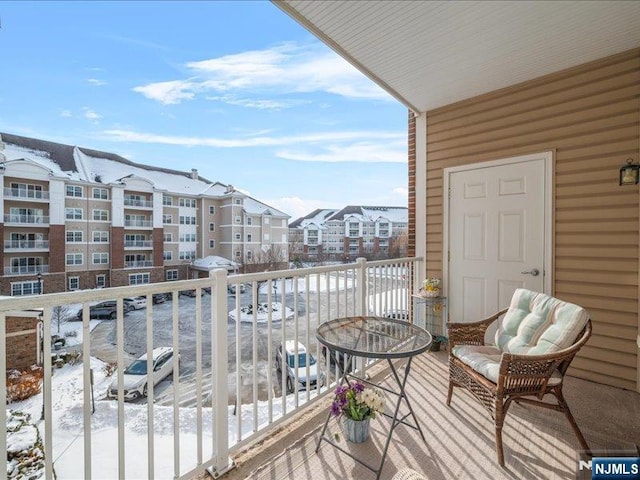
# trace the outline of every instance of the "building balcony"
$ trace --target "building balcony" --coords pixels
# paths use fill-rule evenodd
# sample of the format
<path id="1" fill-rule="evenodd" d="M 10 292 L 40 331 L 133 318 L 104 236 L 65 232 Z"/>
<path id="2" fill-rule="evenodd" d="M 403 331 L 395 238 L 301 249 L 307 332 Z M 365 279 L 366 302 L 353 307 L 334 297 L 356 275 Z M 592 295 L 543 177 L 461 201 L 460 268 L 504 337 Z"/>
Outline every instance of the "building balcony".
<path id="1" fill-rule="evenodd" d="M 125 240 L 124 245 L 125 249 L 151 249 L 153 248 L 153 244 L 152 240 L 139 240 L 133 241 L 129 240 Z"/>
<path id="2" fill-rule="evenodd" d="M 124 206 L 136 209 L 153 209 L 153 202 L 149 200 L 144 200 L 125 198 L 124 201 Z"/>
<path id="3" fill-rule="evenodd" d="M 4 197 L 7 199 L 32 200 L 35 201 L 49 201 L 49 191 L 43 190 L 36 190 L 22 189 L 10 188 L 4 187 Z"/>
<path id="4" fill-rule="evenodd" d="M 139 260 L 137 261 L 125 261 L 124 263 L 124 267 L 127 268 L 145 268 L 152 267 L 154 263 L 150 260 Z"/>
<path id="5" fill-rule="evenodd" d="M 144 229 L 153 228 L 153 221 L 149 220 L 125 220 L 124 224 L 125 228 L 135 228 Z"/>
<path id="6" fill-rule="evenodd" d="M 4 242 L 4 247 L 5 251 L 9 251 L 14 250 L 18 251 L 41 250 L 49 250 L 49 240 L 9 240 Z"/>
<path id="7" fill-rule="evenodd" d="M 20 266 L 12 266 L 4 268 L 4 273 L 6 276 L 19 275 L 36 275 L 39 273 L 49 273 L 49 265 L 22 265 Z"/>
<path id="8" fill-rule="evenodd" d="M 39 215 L 24 215 L 4 214 L 4 224 L 12 224 L 28 226 L 36 226 L 40 227 L 44 226 L 48 226 L 49 222 L 49 216 Z"/>

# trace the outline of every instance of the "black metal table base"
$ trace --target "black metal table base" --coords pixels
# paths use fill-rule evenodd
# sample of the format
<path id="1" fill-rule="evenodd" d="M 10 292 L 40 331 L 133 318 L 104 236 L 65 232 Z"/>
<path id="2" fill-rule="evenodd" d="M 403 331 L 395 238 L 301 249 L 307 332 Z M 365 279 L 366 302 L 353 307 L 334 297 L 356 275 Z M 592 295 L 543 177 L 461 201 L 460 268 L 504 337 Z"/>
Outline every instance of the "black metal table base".
<path id="1" fill-rule="evenodd" d="M 418 430 L 423 441 L 427 442 L 407 396 L 405 388 L 410 371 L 413 357 L 409 357 L 407 363 L 403 377 L 401 378 L 391 359 L 387 358 L 393 376 L 399 388 L 399 392 L 388 388 L 378 387 L 387 392 L 397 396 L 393 416 L 385 412 L 383 415 L 391 419 L 391 424 L 385 441 L 382 455 L 379 466 L 376 468 L 357 458 L 348 451 L 336 443 L 329 437 L 325 435 L 331 416 L 331 412 L 329 412 L 316 447 L 316 453 L 318 452 L 323 441 L 327 442 L 350 457 L 357 462 L 376 474 L 376 480 L 380 478 L 392 436 L 393 432 L 398 425 L 402 424 Z M 351 364 L 353 357 L 350 357 L 340 380 L 339 386 L 346 382 L 350 386 L 348 376 L 368 385 L 378 386 L 369 381 L 355 376 L 349 373 Z M 398 416 L 403 399 L 410 412 L 399 418 Z M 405 419 L 410 416 L 413 418 L 414 424 L 408 423 Z"/>

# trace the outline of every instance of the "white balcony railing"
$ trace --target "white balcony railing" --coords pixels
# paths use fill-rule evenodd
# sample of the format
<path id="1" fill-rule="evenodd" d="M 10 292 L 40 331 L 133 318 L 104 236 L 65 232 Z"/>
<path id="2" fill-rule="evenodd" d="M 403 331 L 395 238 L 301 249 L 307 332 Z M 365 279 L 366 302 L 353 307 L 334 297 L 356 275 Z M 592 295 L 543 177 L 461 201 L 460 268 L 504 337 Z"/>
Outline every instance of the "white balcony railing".
<path id="1" fill-rule="evenodd" d="M 4 214 L 4 222 L 7 223 L 25 224 L 32 225 L 30 224 L 41 225 L 45 225 L 49 223 L 49 216 L 39 215 L 32 215 L 10 214 Z"/>
<path id="2" fill-rule="evenodd" d="M 143 249 L 152 248 L 152 241 L 150 240 L 125 240 L 124 245 L 125 248 L 138 248 Z"/>
<path id="3" fill-rule="evenodd" d="M 125 268 L 141 268 L 152 267 L 154 263 L 150 260 L 139 260 L 137 261 L 125 261 L 124 264 Z"/>
<path id="4" fill-rule="evenodd" d="M 4 242 L 4 246 L 5 250 L 25 250 L 48 249 L 49 247 L 49 240 L 9 240 Z"/>
<path id="5" fill-rule="evenodd" d="M 318 325 L 332 318 L 362 314 L 411 316 L 410 290 L 419 282 L 420 259 L 409 258 L 367 263 L 363 258 L 352 264 L 229 276 L 221 269 L 211 272 L 209 278 L 3 299 L 0 306 L 0 319 L 16 311 L 42 308 L 42 338 L 51 338 L 59 305 L 81 305 L 83 340 L 77 349 L 82 351 L 83 363 L 77 366 L 75 379 L 67 369 L 64 375 L 53 375 L 51 342 L 42 342 L 43 394 L 34 400 L 45 421 L 36 422 L 44 448 L 45 479 L 56 477 L 61 478 L 195 478 L 208 469 L 217 476 L 231 467 L 228 458 L 249 442 L 261 437 L 297 411 L 332 393 L 336 376 L 314 335 Z M 133 404 L 125 403 L 124 384 L 125 353 L 147 354 L 147 371 L 152 371 L 152 349 L 162 346 L 171 347 L 175 356 L 180 355 L 179 372 L 174 373 L 169 387 L 147 383 L 147 397 Z M 277 347 L 290 339 L 304 344 L 317 359 L 318 372 L 315 383 L 308 368 L 288 374 L 274 369 Z M 90 305 L 107 300 L 116 300 L 115 318 L 100 327 L 111 327 L 115 344 L 99 344 L 101 336 L 90 335 Z M 110 378 L 103 378 L 107 371 L 94 370 L 99 363 L 89 358 L 99 350 L 111 354 L 117 368 Z M 124 313 L 124 297 L 147 296 L 146 309 Z M 0 410 L 0 452 L 7 448 L 7 418 L 12 405 Z M 10 368 L 5 351 L 12 339 L 0 328 L 0 372 Z M 6 404 L 7 394 L 5 375 L 0 375 L 0 404 Z M 153 294 L 167 293 L 170 301 L 157 305 L 152 302 Z M 116 399 L 104 399 L 113 380 Z M 140 455 L 140 448 L 129 449 L 132 444 L 143 445 L 148 454 Z M 64 402 L 59 395 L 68 395 Z"/>
<path id="6" fill-rule="evenodd" d="M 5 198 L 33 199 L 38 200 L 49 200 L 49 191 L 40 190 L 36 190 L 17 188 L 12 188 L 4 187 L 4 194 Z"/>
<path id="7" fill-rule="evenodd" d="M 153 208 L 153 202 L 149 200 L 143 200 L 137 199 L 125 198 L 124 201 L 124 205 L 127 206 L 132 207 L 149 208 Z"/>
<path id="8" fill-rule="evenodd" d="M 11 275 L 35 275 L 39 273 L 49 273 L 49 265 L 22 265 L 20 266 L 12 266 L 4 268 L 4 274 L 8 276 Z"/>
<path id="9" fill-rule="evenodd" d="M 125 224 L 124 222 L 125 227 L 133 227 L 148 228 L 153 227 L 153 222 L 150 220 L 137 220 L 125 219 Z"/>

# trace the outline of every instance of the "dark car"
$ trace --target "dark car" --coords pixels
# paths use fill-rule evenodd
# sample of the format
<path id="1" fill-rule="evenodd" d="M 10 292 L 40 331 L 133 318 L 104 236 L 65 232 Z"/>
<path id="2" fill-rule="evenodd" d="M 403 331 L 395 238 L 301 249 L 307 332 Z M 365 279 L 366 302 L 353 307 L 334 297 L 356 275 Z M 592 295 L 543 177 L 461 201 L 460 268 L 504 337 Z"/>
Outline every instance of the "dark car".
<path id="1" fill-rule="evenodd" d="M 196 297 L 196 289 L 192 289 L 188 290 L 183 290 L 179 292 L 179 295 L 182 295 L 192 297 Z M 201 291 L 200 295 L 202 296 L 205 294 L 205 290 L 203 289 L 201 289 Z"/>
<path id="2" fill-rule="evenodd" d="M 94 305 L 90 306 L 90 318 L 103 319 L 113 319 L 117 318 L 117 302 L 112 300 L 113 301 L 104 301 Z M 78 310 L 77 318 L 82 321 L 83 315 L 83 309 Z M 127 307 L 123 305 L 123 315 L 127 315 L 128 311 Z"/>
<path id="3" fill-rule="evenodd" d="M 336 360 L 338 363 L 341 371 L 345 371 L 346 368 L 349 362 L 349 355 L 342 352 L 332 350 L 328 350 L 326 346 L 322 345 L 322 356 L 328 359 L 330 365 L 336 367 Z M 349 366 L 348 372 L 353 372 L 355 368 L 355 358 Z"/>
<path id="4" fill-rule="evenodd" d="M 164 303 L 166 300 L 167 299 L 165 294 L 163 293 L 156 293 L 158 294 L 153 294 L 152 299 L 153 304 L 155 304 Z"/>

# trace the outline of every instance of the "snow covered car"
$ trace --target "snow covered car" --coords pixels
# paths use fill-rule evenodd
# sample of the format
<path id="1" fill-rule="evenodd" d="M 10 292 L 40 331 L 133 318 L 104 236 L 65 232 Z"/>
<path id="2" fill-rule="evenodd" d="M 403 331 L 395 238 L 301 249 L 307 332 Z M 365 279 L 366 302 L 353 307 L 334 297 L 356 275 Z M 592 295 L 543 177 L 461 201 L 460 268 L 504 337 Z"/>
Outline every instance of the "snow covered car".
<path id="1" fill-rule="evenodd" d="M 318 366 L 316 358 L 311 354 L 301 342 L 297 342 L 297 353 L 298 357 L 297 366 L 297 376 L 296 373 L 296 341 L 290 340 L 285 342 L 285 360 L 283 361 L 283 346 L 281 345 L 277 348 L 276 355 L 276 368 L 280 373 L 284 362 L 286 366 L 286 386 L 288 394 L 294 392 L 296 379 L 298 383 L 298 390 L 306 390 L 307 384 L 307 363 L 309 368 L 309 387 L 312 389 L 317 388 L 319 378 L 320 387 L 324 385 L 324 374 L 318 371 Z"/>
<path id="2" fill-rule="evenodd" d="M 135 310 L 139 309 L 146 308 L 146 296 L 138 296 L 136 297 L 128 297 L 123 299 L 123 301 L 126 305 L 130 307 L 131 310 Z"/>
<path id="3" fill-rule="evenodd" d="M 236 286 L 236 284 L 231 284 L 227 286 L 228 292 L 228 293 L 233 294 L 235 294 L 237 289 Z M 239 289 L 240 293 L 245 293 L 246 291 L 246 285 L 244 284 L 239 284 Z"/>
<path id="4" fill-rule="evenodd" d="M 144 354 L 132 362 L 124 371 L 124 396 L 125 400 L 132 400 L 147 395 L 149 377 L 147 373 L 147 355 Z M 152 378 L 155 385 L 174 372 L 174 360 L 173 349 L 170 347 L 158 347 L 153 350 L 153 371 Z M 107 394 L 108 398 L 118 398 L 118 379 L 116 374 L 108 389 Z"/>

